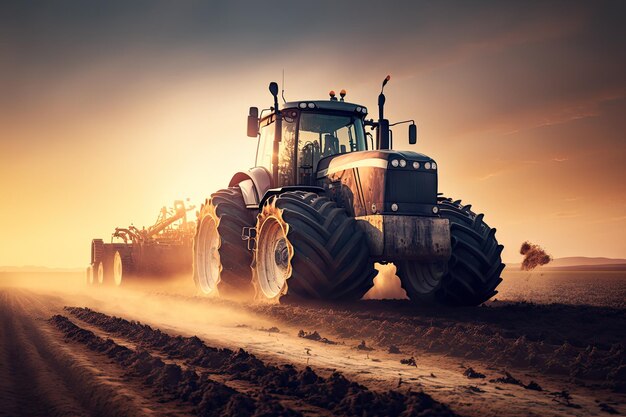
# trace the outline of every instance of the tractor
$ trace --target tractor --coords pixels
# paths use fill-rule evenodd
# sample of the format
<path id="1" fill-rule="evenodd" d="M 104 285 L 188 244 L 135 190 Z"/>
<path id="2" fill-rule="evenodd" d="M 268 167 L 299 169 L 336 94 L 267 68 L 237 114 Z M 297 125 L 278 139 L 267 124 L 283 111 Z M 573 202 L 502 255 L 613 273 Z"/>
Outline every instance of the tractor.
<path id="1" fill-rule="evenodd" d="M 191 253 L 193 238 L 195 231 L 195 223 L 187 221 L 187 212 L 195 209 L 195 206 L 186 207 L 185 202 L 181 200 L 176 200 L 172 208 L 163 207 L 160 211 L 155 224 L 149 227 L 138 228 L 132 225 L 126 228 L 117 227 L 112 234 L 110 243 L 105 243 L 103 239 L 93 239 L 91 245 L 91 262 L 87 269 L 87 284 L 93 286 L 124 286 L 152 279 L 163 281 L 177 276 L 190 275 L 192 262 Z"/>
<path id="2" fill-rule="evenodd" d="M 365 106 L 345 101 L 346 92 L 342 89 L 339 99 L 332 90 L 329 100 L 308 100 L 278 103 L 278 84 L 272 81 L 269 86 L 274 105 L 260 113 L 257 107 L 250 108 L 247 120 L 247 135 L 258 139 L 255 168 L 234 174 L 227 187 L 212 194 L 199 210 L 193 247 L 193 276 L 195 284 L 201 293 L 230 298 L 249 298 L 278 302 L 282 296 L 294 300 L 357 301 L 372 287 L 376 274 L 375 263 L 394 263 L 402 286 L 409 298 L 415 302 L 462 306 L 479 305 L 496 294 L 504 266 L 501 260 L 502 246 L 496 241 L 495 232 L 471 206 L 438 194 L 438 163 L 428 156 L 411 151 L 394 150 L 392 126 L 407 123 L 410 146 L 417 143 L 417 128 L 413 120 L 392 123 L 384 117 L 385 89 L 389 76 L 383 81 L 378 100 L 378 119 L 367 119 L 368 110 Z"/>

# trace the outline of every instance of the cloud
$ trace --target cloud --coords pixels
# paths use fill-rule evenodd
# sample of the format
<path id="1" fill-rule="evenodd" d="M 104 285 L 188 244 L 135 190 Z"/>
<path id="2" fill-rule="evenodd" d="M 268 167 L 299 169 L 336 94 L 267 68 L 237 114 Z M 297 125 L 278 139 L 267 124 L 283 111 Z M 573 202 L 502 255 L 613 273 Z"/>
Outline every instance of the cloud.
<path id="1" fill-rule="evenodd" d="M 551 160 L 557 162 L 561 163 L 559 162 L 564 162 L 570 160 L 567 158 L 560 158 L 556 157 L 558 158 L 554 158 Z"/>

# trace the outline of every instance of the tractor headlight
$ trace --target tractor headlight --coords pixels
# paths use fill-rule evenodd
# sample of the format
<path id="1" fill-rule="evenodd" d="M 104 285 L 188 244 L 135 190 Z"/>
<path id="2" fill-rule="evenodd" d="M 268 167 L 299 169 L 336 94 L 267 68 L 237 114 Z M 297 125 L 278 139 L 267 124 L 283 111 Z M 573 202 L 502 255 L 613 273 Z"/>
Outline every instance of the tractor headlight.
<path id="1" fill-rule="evenodd" d="M 394 212 L 398 211 L 398 207 L 399 208 L 397 204 L 395 203 L 394 202 L 391 206 L 391 210 Z"/>
<path id="2" fill-rule="evenodd" d="M 364 107 L 361 109 L 362 113 L 366 114 L 367 112 L 367 108 Z"/>
<path id="3" fill-rule="evenodd" d="M 394 167 L 398 167 L 399 163 L 400 162 L 396 159 L 395 159 L 391 161 L 391 165 Z"/>
<path id="4" fill-rule="evenodd" d="M 430 162 L 426 162 L 424 165 L 426 169 L 431 169 L 431 164 Z"/>
<path id="5" fill-rule="evenodd" d="M 437 214 L 439 210 L 437 206 L 433 206 L 432 211 L 435 214 Z"/>
<path id="6" fill-rule="evenodd" d="M 415 161 L 412 165 L 414 169 L 419 169 L 420 167 L 420 166 L 419 162 Z"/>
<path id="7" fill-rule="evenodd" d="M 406 160 L 401 159 L 399 162 L 400 167 L 404 167 L 402 168 L 406 167 L 407 163 Z"/>
<path id="8" fill-rule="evenodd" d="M 299 107 L 303 109 L 307 107 L 307 103 L 301 102 L 303 103 L 299 103 Z"/>
<path id="9" fill-rule="evenodd" d="M 315 108 L 315 104 L 313 103 L 308 103 L 308 108 L 312 109 Z"/>
<path id="10" fill-rule="evenodd" d="M 361 112 L 362 108 L 359 106 L 356 107 L 356 112 Z"/>
<path id="11" fill-rule="evenodd" d="M 435 170 L 436 168 L 437 170 L 437 166 L 435 162 L 432 162 L 431 165 L 431 169 Z"/>

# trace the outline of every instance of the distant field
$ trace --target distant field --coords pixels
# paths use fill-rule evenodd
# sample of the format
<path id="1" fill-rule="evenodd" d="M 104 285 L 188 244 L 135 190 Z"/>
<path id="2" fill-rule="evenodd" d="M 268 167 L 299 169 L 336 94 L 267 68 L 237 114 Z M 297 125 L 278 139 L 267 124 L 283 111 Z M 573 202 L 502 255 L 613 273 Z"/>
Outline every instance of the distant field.
<path id="1" fill-rule="evenodd" d="M 498 287 L 499 293 L 495 298 L 499 300 L 516 301 L 525 301 L 544 304 L 554 303 L 571 304 L 581 304 L 622 308 L 626 308 L 626 271 L 609 271 L 603 270 L 597 271 L 575 271 L 571 270 L 563 271 L 526 272 L 512 270 L 505 270 L 502 284 Z"/>
<path id="2" fill-rule="evenodd" d="M 626 271 L 569 271 L 571 270 L 524 272 L 507 267 L 503 275 L 503 281 L 498 288 L 499 292 L 494 298 L 499 300 L 514 301 L 524 301 L 542 304 L 559 303 L 564 304 L 602 306 L 620 308 L 626 308 Z M 0 272 L 0 286 L 33 286 L 64 290 L 81 289 L 84 285 L 84 272 L 37 272 L 33 273 L 17 272 Z M 190 277 L 189 284 L 189 288 L 194 288 Z"/>

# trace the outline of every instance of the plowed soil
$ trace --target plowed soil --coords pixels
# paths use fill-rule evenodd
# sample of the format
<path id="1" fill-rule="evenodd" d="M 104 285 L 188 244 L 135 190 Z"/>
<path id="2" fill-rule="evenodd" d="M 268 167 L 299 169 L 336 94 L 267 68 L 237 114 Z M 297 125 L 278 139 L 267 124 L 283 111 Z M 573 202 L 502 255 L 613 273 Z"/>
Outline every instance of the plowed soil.
<path id="1" fill-rule="evenodd" d="M 626 412 L 625 310 L 619 308 L 501 302 L 466 309 L 418 308 L 403 300 L 389 301 L 368 300 L 350 305 L 243 305 L 171 291 L 86 289 L 75 286 L 60 289 L 11 285 L 0 288 L 0 416 L 138 415 L 265 416 L 279 415 L 438 416 L 517 416 L 606 415 Z"/>

